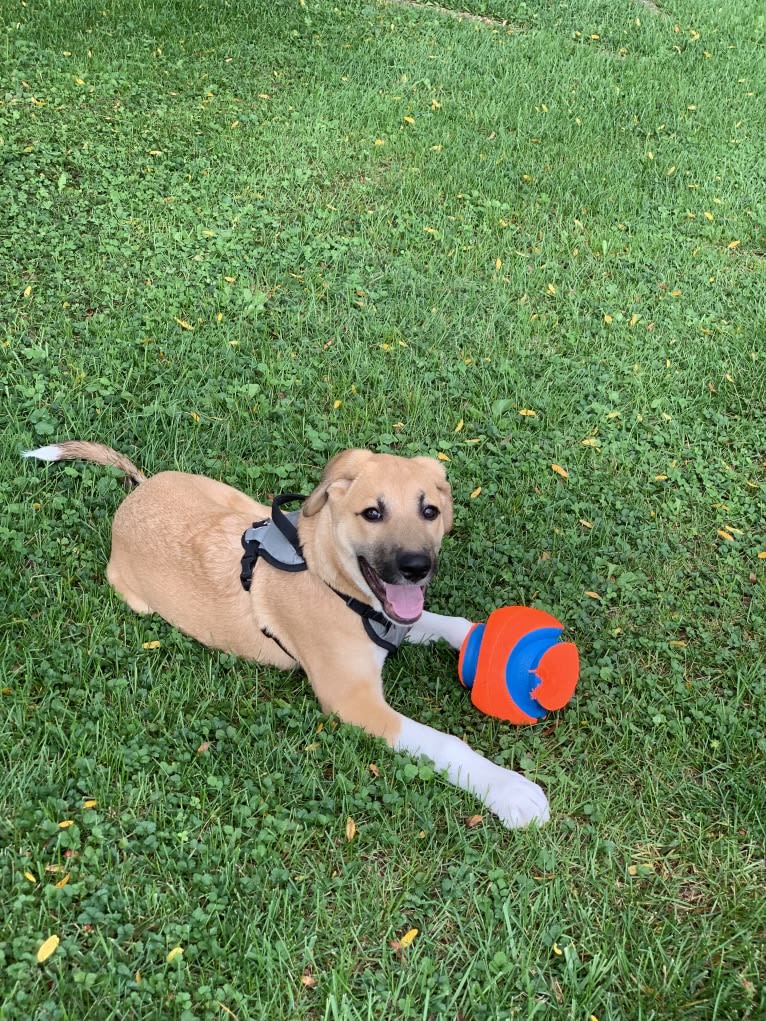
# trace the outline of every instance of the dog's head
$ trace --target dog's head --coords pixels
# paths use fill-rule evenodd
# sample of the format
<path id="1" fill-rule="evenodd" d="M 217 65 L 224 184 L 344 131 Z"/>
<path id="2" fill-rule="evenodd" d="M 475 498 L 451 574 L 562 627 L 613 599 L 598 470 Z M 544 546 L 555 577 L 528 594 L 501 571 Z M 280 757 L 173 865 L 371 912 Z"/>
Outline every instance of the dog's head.
<path id="1" fill-rule="evenodd" d="M 304 503 L 303 516 L 309 518 L 321 513 L 331 517 L 333 544 L 338 568 L 358 589 L 371 595 L 391 620 L 406 624 L 415 622 L 423 612 L 425 590 L 435 571 L 442 538 L 451 529 L 453 517 L 451 489 L 440 461 L 427 457 L 406 458 L 354 449 L 343 452 L 329 462 L 319 484 Z"/>

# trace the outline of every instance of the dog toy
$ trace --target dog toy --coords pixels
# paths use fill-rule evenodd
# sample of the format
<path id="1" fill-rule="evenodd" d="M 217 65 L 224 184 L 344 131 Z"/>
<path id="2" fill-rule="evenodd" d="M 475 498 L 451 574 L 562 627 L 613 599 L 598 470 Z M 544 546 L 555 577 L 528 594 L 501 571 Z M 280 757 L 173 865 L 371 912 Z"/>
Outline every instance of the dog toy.
<path id="1" fill-rule="evenodd" d="M 470 690 L 473 703 L 481 712 L 520 725 L 537 723 L 548 711 L 561 709 L 573 695 L 579 677 L 579 652 L 573 643 L 559 640 L 564 627 L 555 617 L 541 610 L 519 606 L 495 609 L 485 623 L 474 624 L 464 639 L 459 655 L 458 672 L 461 683 Z"/>

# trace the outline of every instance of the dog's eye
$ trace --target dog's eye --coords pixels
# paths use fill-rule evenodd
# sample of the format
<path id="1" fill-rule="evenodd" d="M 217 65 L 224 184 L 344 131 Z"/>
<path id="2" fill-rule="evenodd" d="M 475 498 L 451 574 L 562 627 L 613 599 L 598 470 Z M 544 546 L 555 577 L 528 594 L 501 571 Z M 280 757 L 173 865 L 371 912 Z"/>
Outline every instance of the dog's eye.
<path id="1" fill-rule="evenodd" d="M 424 518 L 429 521 L 433 521 L 439 516 L 440 512 L 436 506 L 432 505 L 425 505 L 422 509 L 421 513 Z"/>
<path id="2" fill-rule="evenodd" d="M 383 515 L 381 511 L 378 507 L 369 507 L 361 512 L 361 517 L 368 522 L 377 522 L 383 519 Z"/>

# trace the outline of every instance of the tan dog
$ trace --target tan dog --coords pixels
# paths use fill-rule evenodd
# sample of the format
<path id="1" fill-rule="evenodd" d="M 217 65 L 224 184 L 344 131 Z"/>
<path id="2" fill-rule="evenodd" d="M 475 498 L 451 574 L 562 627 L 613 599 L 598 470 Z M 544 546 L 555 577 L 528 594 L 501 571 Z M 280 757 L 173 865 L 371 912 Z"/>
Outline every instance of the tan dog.
<path id="1" fill-rule="evenodd" d="M 404 458 L 350 449 L 333 458 L 292 523 L 275 509 L 276 540 L 295 562 L 279 568 L 261 540 L 273 511 L 228 485 L 201 476 L 169 471 L 147 479 L 126 457 L 97 443 L 69 441 L 25 453 L 47 461 L 83 459 L 120 468 L 138 485 L 116 512 L 107 577 L 118 593 L 139 613 L 154 612 L 206 645 L 281 668 L 303 667 L 324 711 L 386 740 L 390 748 L 428 757 L 456 785 L 477 795 L 509 828 L 548 819 L 547 800 L 538 785 L 487 760 L 458 739 L 411 720 L 390 707 L 383 696 L 382 669 L 388 651 L 403 638 L 413 643 L 444 639 L 458 649 L 471 625 L 465 618 L 441 616 L 423 611 L 425 590 L 435 570 L 441 541 L 452 525 L 452 493 L 440 462 L 426 457 Z M 257 559 L 250 578 L 243 557 L 243 535 L 247 532 Z"/>

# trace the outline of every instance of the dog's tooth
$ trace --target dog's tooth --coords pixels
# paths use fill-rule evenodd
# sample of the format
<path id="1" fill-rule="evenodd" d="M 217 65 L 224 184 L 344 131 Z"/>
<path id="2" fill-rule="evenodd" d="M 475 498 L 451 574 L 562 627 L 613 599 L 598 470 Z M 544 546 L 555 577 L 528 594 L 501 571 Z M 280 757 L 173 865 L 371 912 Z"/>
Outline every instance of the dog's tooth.
<path id="1" fill-rule="evenodd" d="M 32 450 L 22 451 L 22 457 L 34 457 L 46 461 L 57 461 L 61 459 L 61 448 L 57 445 L 48 445 Z"/>

